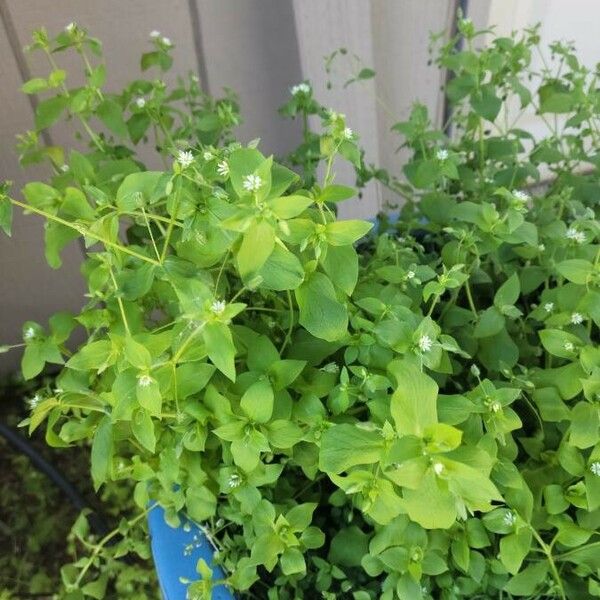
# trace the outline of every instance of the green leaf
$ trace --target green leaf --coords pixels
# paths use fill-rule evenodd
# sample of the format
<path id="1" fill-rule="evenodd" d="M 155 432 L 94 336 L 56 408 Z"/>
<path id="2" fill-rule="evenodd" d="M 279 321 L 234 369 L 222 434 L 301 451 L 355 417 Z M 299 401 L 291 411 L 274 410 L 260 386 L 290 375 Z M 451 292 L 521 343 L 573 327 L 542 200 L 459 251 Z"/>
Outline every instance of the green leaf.
<path id="1" fill-rule="evenodd" d="M 415 490 L 403 489 L 403 505 L 411 519 L 426 529 L 447 529 L 453 525 L 457 517 L 455 499 L 443 486 L 431 469 L 425 475 L 419 488 Z"/>
<path id="2" fill-rule="evenodd" d="M 153 422 L 150 413 L 143 408 L 138 408 L 133 413 L 131 424 L 132 431 L 135 437 L 145 449 L 154 454 L 156 443 L 156 436 Z"/>
<path id="3" fill-rule="evenodd" d="M 529 598 L 534 597 L 536 590 L 545 580 L 548 573 L 548 564 L 545 560 L 528 566 L 522 571 L 516 575 L 504 586 L 504 590 L 514 596 L 525 596 Z"/>
<path id="4" fill-rule="evenodd" d="M 315 272 L 296 289 L 295 293 L 300 311 L 299 323 L 315 337 L 328 341 L 335 341 L 347 334 L 348 317 L 346 307 L 338 301 L 331 280 L 322 273 Z"/>
<path id="5" fill-rule="evenodd" d="M 240 148 L 231 153 L 228 163 L 229 164 L 230 180 L 235 191 L 238 196 L 244 196 L 248 194 L 243 185 L 245 179 L 248 175 L 252 175 L 265 161 L 265 157 L 257 150 L 249 148 Z"/>
<path id="6" fill-rule="evenodd" d="M 571 259 L 560 262 L 556 266 L 557 272 L 571 282 L 582 285 L 586 284 L 593 271 L 593 266 L 591 262 L 581 259 Z"/>
<path id="7" fill-rule="evenodd" d="M 36 94 L 43 91 L 47 90 L 49 87 L 48 81 L 46 79 L 37 77 L 38 78 L 32 78 L 22 85 L 21 90 L 26 94 Z"/>
<path id="8" fill-rule="evenodd" d="M 261 288 L 278 291 L 291 290 L 295 289 L 301 284 L 304 279 L 304 270 L 300 261 L 293 253 L 276 244 L 273 251 L 256 274 L 262 278 Z"/>
<path id="9" fill-rule="evenodd" d="M 126 359 L 131 365 L 140 370 L 149 370 L 152 363 L 152 359 L 150 353 L 145 346 L 140 343 L 136 342 L 133 338 L 128 336 L 125 341 L 124 350 L 124 355 Z"/>
<path id="10" fill-rule="evenodd" d="M 566 113 L 572 111 L 575 100 L 574 95 L 565 84 L 557 80 L 546 83 L 538 89 L 539 99 L 539 113 Z"/>
<path id="11" fill-rule="evenodd" d="M 358 256 L 356 251 L 351 245 L 345 246 L 328 246 L 325 253 L 321 256 L 321 263 L 326 273 L 330 278 L 334 285 L 343 291 L 347 296 L 351 295 L 357 283 L 358 277 Z"/>
<path id="12" fill-rule="evenodd" d="M 96 108 L 96 114 L 98 117 L 110 131 L 122 138 L 128 138 L 128 130 L 123 118 L 123 111 L 119 103 L 111 99 L 106 99 Z"/>
<path id="13" fill-rule="evenodd" d="M 111 342 L 106 340 L 99 340 L 88 344 L 80 349 L 77 353 L 70 358 L 66 365 L 70 369 L 85 371 L 91 371 L 102 372 L 108 366 L 114 362 L 113 347 Z"/>
<path id="14" fill-rule="evenodd" d="M 91 473 L 95 490 L 98 490 L 102 483 L 106 482 L 110 476 L 112 468 L 113 440 L 113 435 L 112 424 L 109 416 L 104 416 L 99 423 L 94 434 L 91 451 Z"/>
<path id="15" fill-rule="evenodd" d="M 13 214 L 12 204 L 9 198 L 0 194 L 0 228 L 9 236 L 11 235 Z"/>
<path id="16" fill-rule="evenodd" d="M 161 416 L 162 404 L 162 398 L 158 382 L 155 379 L 148 375 L 142 375 L 137 378 L 136 394 L 139 405 L 147 410 L 150 415 L 157 416 Z"/>
<path id="17" fill-rule="evenodd" d="M 207 363 L 189 362 L 191 363 L 185 363 L 177 367 L 176 373 L 177 383 L 177 394 L 179 399 L 184 399 L 199 392 L 207 385 L 215 371 L 215 367 Z"/>
<path id="18" fill-rule="evenodd" d="M 438 422 L 437 415 L 437 403 L 438 387 L 434 380 L 420 371 L 418 367 L 405 361 L 395 361 L 388 365 L 388 369 L 396 379 L 396 390 L 392 396 L 390 408 L 398 433 L 405 435 L 415 435 L 422 438 L 426 428 L 434 425 Z"/>
<path id="19" fill-rule="evenodd" d="M 57 96 L 40 102 L 37 106 L 36 109 L 35 123 L 38 130 L 46 129 L 55 123 L 60 117 L 68 102 L 68 98 L 64 96 Z"/>
<path id="20" fill-rule="evenodd" d="M 116 205 L 123 210 L 133 210 L 142 206 L 150 204 L 160 181 L 163 176 L 163 172 L 153 171 L 143 171 L 145 172 L 131 173 L 125 177 L 116 192 Z"/>
<path id="21" fill-rule="evenodd" d="M 23 354 L 21 362 L 21 369 L 24 379 L 27 380 L 34 378 L 40 373 L 41 373 L 45 365 L 45 360 L 42 351 L 41 344 L 37 343 L 33 343 L 27 345 Z"/>
<path id="22" fill-rule="evenodd" d="M 64 199 L 61 208 L 62 213 L 75 219 L 91 221 L 95 219 L 95 212 L 89 204 L 85 195 L 79 189 L 71 187 L 67 187 L 64 193 Z"/>
<path id="23" fill-rule="evenodd" d="M 502 284 L 495 294 L 494 301 L 495 306 L 502 311 L 503 307 L 509 305 L 514 305 L 518 300 L 520 292 L 520 282 L 517 273 L 515 273 Z"/>
<path id="24" fill-rule="evenodd" d="M 41 182 L 30 182 L 25 185 L 22 191 L 25 198 L 29 204 L 35 207 L 49 212 L 57 203 L 60 197 L 59 192 L 54 188 Z"/>
<path id="25" fill-rule="evenodd" d="M 504 537 L 500 541 L 500 560 L 509 572 L 514 575 L 518 572 L 524 559 L 529 553 L 531 545 L 532 535 L 530 529 L 522 529 L 517 533 L 512 533 Z"/>
<path id="26" fill-rule="evenodd" d="M 347 220 L 345 221 L 335 221 L 326 225 L 326 238 L 329 244 L 333 246 L 341 246 L 353 244 L 369 232 L 374 225 L 365 221 L 355 220 Z"/>
<path id="27" fill-rule="evenodd" d="M 505 318 L 494 305 L 485 310 L 480 316 L 474 331 L 474 337 L 481 338 L 492 336 L 497 334 L 505 327 Z"/>
<path id="28" fill-rule="evenodd" d="M 328 429 L 322 434 L 319 456 L 319 469 L 327 473 L 338 474 L 356 465 L 375 463 L 381 460 L 384 444 L 382 436 L 378 432 L 366 430 L 350 424 L 339 424 Z"/>
<path id="29" fill-rule="evenodd" d="M 250 226 L 244 235 L 239 249 L 236 255 L 238 270 L 242 278 L 245 278 L 256 273 L 265 263 L 273 251 L 275 244 L 275 233 L 272 226 L 263 220 Z"/>
<path id="30" fill-rule="evenodd" d="M 208 355 L 213 364 L 227 377 L 232 381 L 235 381 L 236 373 L 234 360 L 235 356 L 235 349 L 230 330 L 224 323 L 218 322 L 211 322 L 206 324 L 202 332 Z"/>
<path id="31" fill-rule="evenodd" d="M 268 206 L 277 217 L 281 219 L 290 219 L 300 215 L 313 203 L 313 199 L 305 196 L 294 195 L 290 196 L 279 197 L 268 201 Z"/>
<path id="32" fill-rule="evenodd" d="M 240 403 L 242 409 L 246 415 L 252 422 L 265 423 L 269 421 L 273 412 L 273 407 L 274 397 L 273 390 L 269 382 L 265 379 L 261 379 L 251 385 L 242 396 Z"/>
<path id="33" fill-rule="evenodd" d="M 78 232 L 71 228 L 55 222 L 50 222 L 46 225 L 44 234 L 45 240 L 45 256 L 48 263 L 51 268 L 56 269 L 60 268 L 62 265 L 61 253 L 64 247 L 79 236 Z"/>
<path id="34" fill-rule="evenodd" d="M 486 84 L 481 86 L 471 94 L 471 105 L 476 114 L 492 122 L 496 119 L 502 105 L 502 101 L 496 94 L 496 90 L 494 84 Z"/>
<path id="35" fill-rule="evenodd" d="M 194 486 L 187 488 L 186 495 L 186 507 L 188 516 L 197 522 L 202 522 L 214 516 L 216 511 L 217 501 L 213 493 L 206 486 Z"/>
<path id="36" fill-rule="evenodd" d="M 573 359 L 576 355 L 576 351 L 582 343 L 577 336 L 561 330 L 555 329 L 546 329 L 539 331 L 540 340 L 545 349 L 552 355 L 564 358 Z"/>
<path id="37" fill-rule="evenodd" d="M 296 574 L 305 573 L 306 571 L 306 566 L 303 554 L 296 548 L 287 548 L 282 555 L 280 560 L 281 564 L 281 568 L 284 575 L 288 576 Z"/>
<path id="38" fill-rule="evenodd" d="M 570 429 L 570 442 L 573 446 L 583 449 L 591 447 L 597 444 L 599 440 L 600 420 L 600 416 L 598 407 L 587 402 L 579 402 L 572 409 L 570 418 L 571 422 Z"/>
<path id="39" fill-rule="evenodd" d="M 332 538 L 328 556 L 328 560 L 335 565 L 339 565 L 342 567 L 359 567 L 363 556 L 369 553 L 368 546 L 370 537 L 355 525 L 351 526 L 340 530 Z"/>
<path id="40" fill-rule="evenodd" d="M 332 184 L 325 187 L 320 193 L 317 198 L 317 202 L 333 202 L 331 203 L 340 202 L 351 198 L 356 195 L 356 190 L 353 188 L 340 185 Z"/>

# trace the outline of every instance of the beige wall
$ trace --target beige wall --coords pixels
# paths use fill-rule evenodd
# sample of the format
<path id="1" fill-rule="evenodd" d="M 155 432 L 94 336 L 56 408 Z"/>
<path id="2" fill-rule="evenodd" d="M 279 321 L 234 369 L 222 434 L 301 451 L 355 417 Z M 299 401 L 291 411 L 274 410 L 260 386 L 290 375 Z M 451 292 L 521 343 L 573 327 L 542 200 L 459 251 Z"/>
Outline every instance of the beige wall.
<path id="1" fill-rule="evenodd" d="M 21 52 L 33 29 L 42 25 L 55 32 L 75 20 L 104 41 L 110 85 L 118 87 L 138 72 L 137 59 L 147 46 L 148 32 L 157 28 L 176 43 L 174 72 L 195 71 L 209 92 L 216 94 L 227 85 L 239 92 L 245 120 L 238 133 L 246 141 L 260 136 L 265 152 L 282 153 L 299 139 L 298 123 L 282 122 L 275 111 L 288 95 L 290 85 L 310 78 L 323 102 L 347 114 L 349 124 L 360 136 L 369 160 L 398 172 L 403 158 L 395 152 L 399 140 L 389 131 L 392 123 L 406 116 L 415 98 L 422 100 L 439 120 L 442 112 L 441 75 L 434 67 L 427 67 L 429 32 L 449 29 L 458 0 L 52 0 L 0 0 L 0 107 L 0 179 L 13 179 L 17 191 L 25 181 L 44 176 L 37 170 L 24 174 L 19 167 L 13 150 L 15 134 L 32 127 L 33 115 L 31 103 L 18 91 L 24 79 L 41 72 L 42 66 Z M 44 263 L 41 222 L 37 217 L 17 215 L 12 240 L 0 235 L 0 343 L 20 342 L 21 323 L 28 317 L 43 323 L 52 312 L 66 308 L 76 309 L 84 302 L 82 282 L 78 273 L 80 253 L 76 244 L 67 250 L 62 270 L 53 273 Z M 497 21 L 503 31 L 543 18 L 547 33 L 584 39 L 584 53 L 591 58 L 600 57 L 600 43 L 593 33 L 586 15 L 600 12 L 600 5 L 592 0 L 571 0 L 568 13 L 579 22 L 563 18 L 565 3 L 555 0 L 469 0 L 469 13 L 478 26 Z M 364 65 L 375 68 L 378 77 L 342 91 L 341 86 L 347 75 L 341 63 L 335 68 L 333 89 L 327 90 L 323 56 L 342 46 L 360 56 Z M 388 197 L 373 184 L 361 200 L 345 204 L 343 216 L 373 216 Z M 71 134 L 62 124 L 50 130 L 52 143 L 68 144 Z M 0 355 L 0 370 L 8 370 L 16 364 L 17 354 Z M 340 165 L 337 177 L 340 182 L 353 183 L 350 170 Z"/>

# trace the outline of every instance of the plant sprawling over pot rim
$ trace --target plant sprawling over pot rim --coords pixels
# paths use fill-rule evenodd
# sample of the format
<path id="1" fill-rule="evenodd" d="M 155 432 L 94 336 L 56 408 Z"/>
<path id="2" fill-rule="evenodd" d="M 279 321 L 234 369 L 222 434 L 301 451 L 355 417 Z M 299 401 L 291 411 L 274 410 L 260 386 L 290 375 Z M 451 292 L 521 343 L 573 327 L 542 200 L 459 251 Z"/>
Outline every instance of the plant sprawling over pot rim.
<path id="1" fill-rule="evenodd" d="M 235 97 L 211 100 L 191 77 L 170 91 L 159 79 L 136 79 L 119 94 L 106 93 L 99 43 L 74 24 L 52 40 L 43 30 L 34 34 L 33 48 L 46 54 L 52 66 L 50 76 L 26 82 L 25 93 L 48 93 L 36 110 L 36 130 L 20 138 L 22 162 L 50 161 L 56 171 L 48 183 L 30 182 L 23 189 L 24 202 L 10 198 L 6 187 L 0 209 L 3 227 L 9 231 L 12 204 L 46 217 L 46 257 L 57 268 L 63 246 L 79 237 L 87 248 L 82 270 L 88 284 L 88 301 L 79 314 L 58 313 L 45 328 L 31 321 L 24 325 L 23 375 L 34 378 L 48 362 L 63 365 L 54 387 L 39 391 L 28 424 L 31 431 L 45 422 L 47 442 L 55 446 L 91 441 L 91 475 L 97 488 L 109 480 L 135 480 L 135 500 L 142 513 L 157 501 L 175 526 L 181 509 L 212 532 L 228 586 L 242 597 L 384 599 L 526 597 L 588 598 L 600 596 L 600 432 L 600 294 L 600 246 L 597 240 L 599 100 L 595 73 L 582 65 L 568 45 L 554 44 L 541 72 L 531 66 L 540 41 L 535 28 L 477 49 L 479 36 L 470 21 L 460 19 L 457 38 L 440 44 L 438 64 L 452 73 L 446 91 L 452 106 L 452 136 L 432 126 L 425 107 L 416 104 L 407 121 L 394 125 L 411 151 L 402 180 L 365 162 L 356 137 L 342 116 L 319 105 L 308 82 L 295 86 L 282 114 L 304 119 L 303 143 L 279 163 L 231 137 L 239 118 Z M 354 196 L 354 190 L 334 182 L 333 167 L 337 156 L 355 165 L 359 187 L 374 178 L 402 205 L 397 222 L 381 217 L 374 234 L 366 221 L 336 219 L 336 204 Z M 102 597 L 107 581 L 95 586 L 103 539 L 90 554 L 62 571 L 68 598 Z M 65 114 L 79 122 L 91 145 L 82 152 L 40 145 L 38 134 Z M 85 64 L 85 83 L 73 88 L 53 57 L 64 51 L 78 52 Z M 142 69 L 170 67 L 171 41 L 154 34 L 152 51 L 142 57 Z M 147 170 L 133 149 L 148 140 L 167 163 L 162 170 Z M 519 128 L 519 116 L 534 111 L 551 131 L 538 138 Z M 210 598 L 210 568 L 202 561 L 197 567 L 205 579 L 189 584 L 190 598 Z M 86 330 L 86 341 L 72 354 L 66 344 L 75 328 Z M 359 69 L 351 83 L 375 76 L 371 69 Z M 322 119 L 322 134 L 309 129 L 310 116 Z M 119 544 L 122 554 L 132 550 L 126 534 Z M 545 186 L 524 191 L 547 177 Z"/>

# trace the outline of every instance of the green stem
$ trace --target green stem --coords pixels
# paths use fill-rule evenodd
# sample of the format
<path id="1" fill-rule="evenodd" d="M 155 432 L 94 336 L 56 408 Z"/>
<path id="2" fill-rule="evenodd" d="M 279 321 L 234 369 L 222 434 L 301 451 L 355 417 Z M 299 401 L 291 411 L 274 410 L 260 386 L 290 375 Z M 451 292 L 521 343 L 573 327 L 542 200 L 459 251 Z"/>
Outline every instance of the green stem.
<path id="1" fill-rule="evenodd" d="M 552 554 L 551 548 L 545 543 L 541 537 L 533 527 L 529 526 L 532 533 L 537 542 L 544 553 L 548 562 L 553 576 L 558 587 L 561 600 L 567 600 L 562 581 L 554 560 Z"/>
<path id="2" fill-rule="evenodd" d="M 119 294 L 119 288 L 111 265 L 108 265 L 109 269 L 110 276 L 113 283 L 115 289 L 115 293 L 117 301 L 120 311 L 123 323 L 126 331 L 129 337 L 131 337 L 131 333 L 127 319 L 122 299 Z"/>
<path id="3" fill-rule="evenodd" d="M 88 560 L 80 572 L 74 583 L 75 588 L 77 589 L 97 556 L 105 545 L 117 535 L 121 532 L 121 526 L 108 533 L 98 544 L 96 544 L 92 553 Z M 145 517 L 156 505 L 154 502 L 152 505 L 127 523 L 128 527 L 132 527 L 139 521 Z"/>
<path id="4" fill-rule="evenodd" d="M 474 315 L 477 320 L 478 317 L 478 313 L 475 305 L 474 302 L 471 290 L 469 281 L 468 278 L 465 284 L 465 289 L 467 297 L 467 298 L 470 308 Z"/>
<path id="5" fill-rule="evenodd" d="M 176 195 L 167 230 L 163 247 L 160 259 L 160 264 L 163 264 L 167 253 L 172 233 L 174 228 L 179 206 L 181 191 L 181 181 L 182 180 L 178 179 L 177 184 Z"/>
<path id="6" fill-rule="evenodd" d="M 16 200 L 9 198 L 11 203 L 21 208 L 25 211 L 29 211 L 40 215 L 49 220 L 59 223 L 76 231 L 85 237 L 89 237 L 111 248 L 157 266 L 161 266 L 159 262 L 129 248 L 106 239 L 94 233 L 80 225 L 75 224 L 50 213 Z"/>
<path id="7" fill-rule="evenodd" d="M 289 316 L 290 322 L 288 328 L 284 341 L 280 350 L 280 356 L 290 342 L 291 344 L 291 336 L 293 331 L 294 319 L 294 314 L 293 303 L 290 291 L 286 289 L 287 295 L 289 312 Z"/>
<path id="8" fill-rule="evenodd" d="M 188 347 L 192 340 L 202 331 L 206 324 L 205 320 L 194 330 L 180 347 L 171 360 L 171 364 L 175 365 Z"/>

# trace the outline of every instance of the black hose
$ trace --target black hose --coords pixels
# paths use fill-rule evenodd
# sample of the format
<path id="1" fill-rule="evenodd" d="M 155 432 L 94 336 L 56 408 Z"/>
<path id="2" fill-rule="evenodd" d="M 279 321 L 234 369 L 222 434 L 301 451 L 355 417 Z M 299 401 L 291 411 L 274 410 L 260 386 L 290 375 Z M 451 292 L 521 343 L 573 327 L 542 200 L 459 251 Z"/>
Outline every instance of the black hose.
<path id="1" fill-rule="evenodd" d="M 92 510 L 88 503 L 71 483 L 51 464 L 42 456 L 26 438 L 4 424 L 0 422 L 0 435 L 6 439 L 14 448 L 24 455 L 28 457 L 33 466 L 42 473 L 56 485 L 64 494 L 75 508 L 80 511 L 88 508 L 91 512 L 86 516 L 91 529 L 95 533 L 102 536 L 107 534 L 109 529 L 103 517 Z"/>

